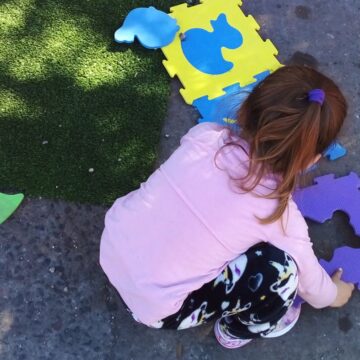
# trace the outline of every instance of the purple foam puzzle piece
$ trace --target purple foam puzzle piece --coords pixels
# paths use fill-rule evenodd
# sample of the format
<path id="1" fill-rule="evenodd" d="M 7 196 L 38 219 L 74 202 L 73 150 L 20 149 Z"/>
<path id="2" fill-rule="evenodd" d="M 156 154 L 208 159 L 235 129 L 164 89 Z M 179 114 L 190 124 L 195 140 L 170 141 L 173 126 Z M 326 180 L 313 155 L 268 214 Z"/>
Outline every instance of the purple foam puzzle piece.
<path id="1" fill-rule="evenodd" d="M 326 272 L 331 276 L 340 268 L 344 269 L 343 270 L 342 279 L 346 282 L 352 283 L 357 286 L 358 290 L 360 290 L 360 249 L 345 246 L 335 249 L 332 259 L 328 263 L 326 260 L 320 259 L 319 262 Z M 294 301 L 293 306 L 297 307 L 306 302 L 299 296 L 297 296 Z"/>
<path id="2" fill-rule="evenodd" d="M 345 246 L 343 247 L 337 248 L 334 252 L 333 258 L 328 262 L 322 259 L 321 258 L 320 263 L 329 275 L 332 275 L 337 269 L 342 268 L 343 270 L 342 280 L 357 285 L 357 287 L 360 291 L 360 249 Z"/>
<path id="3" fill-rule="evenodd" d="M 352 172 L 348 175 L 343 177 L 337 178 L 332 174 L 319 177 L 314 180 L 315 184 L 309 187 L 298 189 L 293 193 L 293 198 L 303 216 L 315 221 L 322 223 L 330 219 L 335 211 L 341 210 L 348 214 L 350 219 L 350 223 L 353 227 L 356 235 L 360 235 L 360 178 L 356 173 Z"/>

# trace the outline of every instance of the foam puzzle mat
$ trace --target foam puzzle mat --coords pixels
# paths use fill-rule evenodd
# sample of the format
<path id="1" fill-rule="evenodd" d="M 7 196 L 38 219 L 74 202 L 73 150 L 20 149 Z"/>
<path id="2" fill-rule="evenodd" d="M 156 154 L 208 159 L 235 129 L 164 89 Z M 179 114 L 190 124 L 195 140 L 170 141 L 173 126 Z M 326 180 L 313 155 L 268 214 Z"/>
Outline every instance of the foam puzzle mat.
<path id="1" fill-rule="evenodd" d="M 265 71 L 273 71 L 282 66 L 276 57 L 278 51 L 270 40 L 264 41 L 258 33 L 260 27 L 251 15 L 246 16 L 240 8 L 242 0 L 202 0 L 199 5 L 188 7 L 186 3 L 170 8 L 170 15 L 175 19 L 180 27 L 177 35 L 172 43 L 162 48 L 164 54 L 167 60 L 163 61 L 164 66 L 171 77 L 177 76 L 184 87 L 180 92 L 187 104 L 192 104 L 194 100 L 206 96 L 210 99 L 225 95 L 224 89 L 235 84 L 244 87 L 256 81 L 255 76 Z"/>

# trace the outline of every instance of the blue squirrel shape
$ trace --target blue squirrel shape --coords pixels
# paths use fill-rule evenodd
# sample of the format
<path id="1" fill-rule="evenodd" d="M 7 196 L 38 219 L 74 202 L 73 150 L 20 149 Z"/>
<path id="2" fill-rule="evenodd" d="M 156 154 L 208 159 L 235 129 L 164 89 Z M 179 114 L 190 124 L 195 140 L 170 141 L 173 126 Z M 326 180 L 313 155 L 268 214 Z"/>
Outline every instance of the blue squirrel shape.
<path id="1" fill-rule="evenodd" d="M 240 32 L 228 24 L 225 14 L 220 14 L 216 20 L 212 20 L 211 24 L 214 31 L 210 32 L 200 28 L 194 28 L 185 32 L 182 38 L 182 49 L 185 56 L 190 63 L 196 68 L 204 73 L 216 75 L 217 74 L 222 74 L 232 69 L 234 63 L 224 60 L 221 49 L 224 47 L 226 48 L 233 49 L 239 48 L 243 42 L 243 38 Z"/>
<path id="2" fill-rule="evenodd" d="M 143 46 L 150 49 L 155 49 L 163 47 L 171 43 L 173 40 L 179 28 L 177 21 L 164 12 L 160 11 L 153 7 L 147 8 L 135 8 L 128 14 L 122 26 L 114 34 L 115 41 L 119 43 L 132 43 L 136 37 Z"/>

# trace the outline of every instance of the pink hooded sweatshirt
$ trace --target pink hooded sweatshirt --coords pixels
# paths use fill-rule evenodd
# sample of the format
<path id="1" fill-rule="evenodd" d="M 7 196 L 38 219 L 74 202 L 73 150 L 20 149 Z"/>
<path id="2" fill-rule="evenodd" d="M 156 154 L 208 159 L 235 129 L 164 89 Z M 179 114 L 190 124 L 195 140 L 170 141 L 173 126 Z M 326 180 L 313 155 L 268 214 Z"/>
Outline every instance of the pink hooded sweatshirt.
<path id="1" fill-rule="evenodd" d="M 256 217 L 264 218 L 270 215 L 277 206 L 277 200 L 263 198 L 238 190 L 229 176 L 236 178 L 246 175 L 247 164 L 249 159 L 247 153 L 239 147 L 230 147 L 220 151 L 215 165 L 215 155 L 228 136 L 228 129 L 212 123 L 203 123 L 194 127 L 182 138 L 180 146 L 164 164 L 159 167 L 140 188 L 116 200 L 106 215 L 100 250 L 100 261 L 102 268 L 129 308 L 142 323 L 150 325 L 178 311 L 186 297 L 205 283 L 215 279 L 229 262 L 258 242 L 268 242 L 290 254 L 298 265 L 299 281 L 298 294 L 316 309 L 332 304 L 337 294 L 337 287 L 320 265 L 313 251 L 306 223 L 294 202 L 290 199 L 288 208 L 283 217 L 284 232 L 280 221 L 266 225 L 260 224 Z M 265 194 L 276 187 L 276 178 L 268 177 L 260 183 L 254 191 L 259 194 Z M 237 140 L 246 150 L 249 146 L 242 140 Z"/>

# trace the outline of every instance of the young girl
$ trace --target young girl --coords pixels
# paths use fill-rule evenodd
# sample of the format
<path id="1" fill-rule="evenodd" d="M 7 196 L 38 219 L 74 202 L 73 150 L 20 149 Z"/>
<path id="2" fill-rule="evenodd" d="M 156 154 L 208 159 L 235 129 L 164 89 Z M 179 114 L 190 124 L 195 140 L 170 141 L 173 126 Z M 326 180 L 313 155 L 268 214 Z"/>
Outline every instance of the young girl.
<path id="1" fill-rule="evenodd" d="M 253 90 L 238 112 L 239 134 L 231 133 L 228 129 L 212 123 L 203 123 L 194 127 L 182 138 L 180 146 L 173 154 L 140 188 L 117 200 L 106 216 L 100 251 L 100 262 L 109 279 L 136 320 L 151 327 L 183 330 L 215 319 L 215 336 L 223 346 L 230 348 L 243 346 L 254 338 L 280 336 L 292 328 L 300 315 L 300 306 L 292 306 L 296 293 L 315 308 L 342 306 L 349 300 L 354 286 L 340 281 L 341 272 L 337 272 L 331 279 L 319 264 L 313 251 L 306 224 L 291 197 L 302 173 L 317 161 L 337 136 L 346 115 L 346 102 L 338 87 L 329 78 L 308 67 L 285 66 L 270 75 Z"/>

